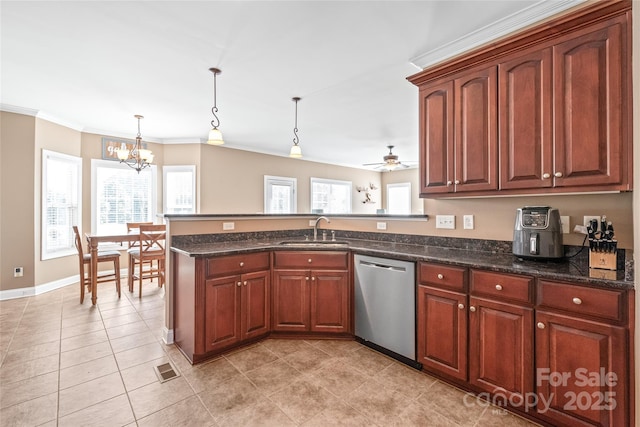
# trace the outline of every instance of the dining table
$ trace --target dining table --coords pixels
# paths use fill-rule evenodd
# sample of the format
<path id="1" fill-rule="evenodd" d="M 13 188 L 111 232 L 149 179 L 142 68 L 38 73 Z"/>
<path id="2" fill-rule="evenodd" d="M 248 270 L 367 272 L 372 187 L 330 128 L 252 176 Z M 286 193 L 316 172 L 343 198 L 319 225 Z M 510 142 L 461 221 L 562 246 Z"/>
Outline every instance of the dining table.
<path id="1" fill-rule="evenodd" d="M 121 233 L 85 233 L 85 237 L 87 241 L 89 252 L 91 256 L 91 275 L 90 279 L 91 291 L 91 301 L 94 306 L 97 302 L 97 288 L 98 266 L 97 257 L 98 259 L 98 247 L 100 243 L 121 243 L 126 242 L 130 243 L 139 239 L 140 234 L 138 229 L 134 229 L 130 231 L 124 231 Z"/>

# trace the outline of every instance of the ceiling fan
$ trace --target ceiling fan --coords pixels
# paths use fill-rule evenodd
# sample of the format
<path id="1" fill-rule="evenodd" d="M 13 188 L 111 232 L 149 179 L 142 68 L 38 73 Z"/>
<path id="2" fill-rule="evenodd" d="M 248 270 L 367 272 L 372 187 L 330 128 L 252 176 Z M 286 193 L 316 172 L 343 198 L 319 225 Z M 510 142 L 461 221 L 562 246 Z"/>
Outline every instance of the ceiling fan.
<path id="1" fill-rule="evenodd" d="M 378 163 L 373 163 L 363 164 L 363 166 L 375 166 L 374 169 L 378 170 L 387 171 L 391 171 L 399 169 L 405 169 L 410 167 L 408 164 L 402 163 L 398 160 L 398 156 L 392 153 L 393 145 L 388 145 L 389 153 L 383 157 L 384 162 Z"/>

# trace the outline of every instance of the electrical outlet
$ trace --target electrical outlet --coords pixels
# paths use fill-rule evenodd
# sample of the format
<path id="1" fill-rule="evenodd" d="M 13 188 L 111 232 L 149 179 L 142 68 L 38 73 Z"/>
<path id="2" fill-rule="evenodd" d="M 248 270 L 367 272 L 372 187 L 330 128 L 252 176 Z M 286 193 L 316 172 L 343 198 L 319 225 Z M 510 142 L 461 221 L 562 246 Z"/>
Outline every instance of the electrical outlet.
<path id="1" fill-rule="evenodd" d="M 463 218 L 463 228 L 466 229 L 474 229 L 474 215 L 464 215 Z"/>
<path id="2" fill-rule="evenodd" d="M 14 270 L 14 277 L 23 277 L 23 267 L 15 267 Z"/>
<path id="3" fill-rule="evenodd" d="M 563 234 L 567 234 L 570 233 L 570 217 L 568 216 L 560 216 L 561 221 L 562 231 Z"/>
<path id="4" fill-rule="evenodd" d="M 386 230 L 387 228 L 387 223 L 385 222 L 377 222 L 377 230 Z"/>
<path id="5" fill-rule="evenodd" d="M 223 222 L 223 230 L 234 230 L 235 228 L 235 223 L 233 222 Z"/>
<path id="6" fill-rule="evenodd" d="M 310 227 L 314 227 L 315 225 L 315 220 L 309 220 L 309 225 Z"/>
<path id="7" fill-rule="evenodd" d="M 590 216 L 586 215 L 584 216 L 583 217 L 583 225 L 586 227 L 588 227 L 591 220 L 592 219 L 596 219 L 598 222 L 599 225 L 600 221 L 600 216 Z"/>
<path id="8" fill-rule="evenodd" d="M 455 215 L 436 215 L 436 228 L 445 229 L 455 229 Z"/>

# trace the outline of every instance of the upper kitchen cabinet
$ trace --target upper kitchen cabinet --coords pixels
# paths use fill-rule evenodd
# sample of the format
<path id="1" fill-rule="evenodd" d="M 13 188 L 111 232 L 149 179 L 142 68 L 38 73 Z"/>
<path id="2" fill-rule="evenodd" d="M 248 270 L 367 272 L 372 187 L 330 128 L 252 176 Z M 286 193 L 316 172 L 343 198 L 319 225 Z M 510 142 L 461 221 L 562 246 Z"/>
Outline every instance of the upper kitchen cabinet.
<path id="1" fill-rule="evenodd" d="M 626 33 L 626 18 L 620 17 L 583 30 L 564 39 L 553 47 L 554 109 L 555 132 L 554 169 L 546 173 L 552 175 L 555 186 L 611 186 L 621 190 L 627 190 L 629 181 L 624 155 L 630 160 L 630 144 L 628 140 L 628 99 L 632 89 L 626 85 L 624 70 L 628 70 L 627 61 L 629 56 L 624 37 Z"/>
<path id="2" fill-rule="evenodd" d="M 552 186 L 551 172 L 553 168 L 552 92 L 551 79 L 552 72 L 551 49 L 544 49 L 517 55 L 499 64 L 499 112 L 500 132 L 499 145 L 501 166 L 500 171 L 500 189 L 540 188 Z"/>
<path id="3" fill-rule="evenodd" d="M 496 89 L 497 77 L 496 68 L 493 66 L 488 68 L 460 74 L 450 79 L 420 89 L 420 109 L 421 125 L 420 164 L 421 194 L 497 190 L 497 152 Z"/>
<path id="4" fill-rule="evenodd" d="M 421 197 L 441 197 L 606 191 L 628 191 L 632 189 L 632 143 L 631 124 L 630 1 L 597 3 L 428 69 L 408 78 L 419 87 L 420 131 Z"/>

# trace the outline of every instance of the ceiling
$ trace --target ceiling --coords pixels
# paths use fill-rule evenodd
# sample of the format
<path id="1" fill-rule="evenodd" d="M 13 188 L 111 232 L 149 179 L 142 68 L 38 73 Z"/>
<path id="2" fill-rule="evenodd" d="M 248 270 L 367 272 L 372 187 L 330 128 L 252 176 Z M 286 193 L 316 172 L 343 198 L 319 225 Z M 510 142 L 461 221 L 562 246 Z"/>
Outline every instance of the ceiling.
<path id="1" fill-rule="evenodd" d="M 401 161 L 416 161 L 418 154 L 418 108 L 417 89 L 405 79 L 420 69 L 582 2 L 578 0 L 533 1 L 252 1 L 0 1 L 1 75 L 0 105 L 3 110 L 32 114 L 83 131 L 133 139 L 138 128 L 133 114 L 142 114 L 141 132 L 144 140 L 163 143 L 204 142 L 211 126 L 213 98 L 213 75 L 208 69 L 215 66 L 223 71 L 217 78 L 217 107 L 226 147 L 287 156 L 293 139 L 295 96 L 302 98 L 298 105 L 298 133 L 305 160 L 357 167 L 382 160 L 390 144 Z"/>

